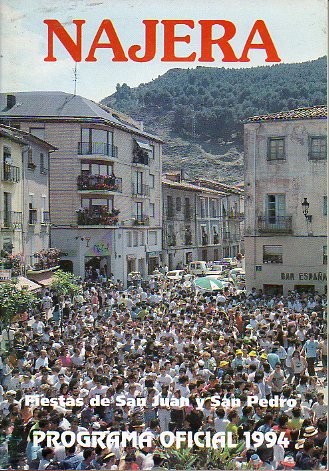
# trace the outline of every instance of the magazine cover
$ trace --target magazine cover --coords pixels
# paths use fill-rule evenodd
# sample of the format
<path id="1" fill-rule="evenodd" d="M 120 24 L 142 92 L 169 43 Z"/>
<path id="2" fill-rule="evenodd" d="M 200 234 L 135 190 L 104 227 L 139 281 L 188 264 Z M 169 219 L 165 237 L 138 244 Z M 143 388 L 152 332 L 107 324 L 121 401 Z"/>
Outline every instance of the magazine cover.
<path id="1" fill-rule="evenodd" d="M 239 470 L 326 470 L 327 443 L 327 3 L 323 0 L 232 0 L 148 0 L 1 0 L 0 7 L 0 412 L 0 469 L 37 470 Z"/>

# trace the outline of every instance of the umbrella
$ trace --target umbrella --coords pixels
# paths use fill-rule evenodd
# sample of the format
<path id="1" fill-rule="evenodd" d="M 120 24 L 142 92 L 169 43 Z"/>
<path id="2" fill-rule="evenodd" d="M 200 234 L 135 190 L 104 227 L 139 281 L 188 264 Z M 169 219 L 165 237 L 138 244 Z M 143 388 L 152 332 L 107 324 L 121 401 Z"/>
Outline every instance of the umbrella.
<path id="1" fill-rule="evenodd" d="M 219 290 L 224 288 L 224 284 L 219 280 L 214 278 L 202 277 L 203 278 L 199 278 L 194 282 L 196 287 L 201 289 L 205 291 L 214 291 Z"/>

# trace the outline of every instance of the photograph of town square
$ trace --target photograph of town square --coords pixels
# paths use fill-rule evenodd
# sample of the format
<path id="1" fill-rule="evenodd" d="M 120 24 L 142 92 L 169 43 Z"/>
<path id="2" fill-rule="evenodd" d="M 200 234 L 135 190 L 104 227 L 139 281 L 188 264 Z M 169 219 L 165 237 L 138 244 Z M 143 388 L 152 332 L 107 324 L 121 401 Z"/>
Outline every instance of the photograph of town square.
<path id="1" fill-rule="evenodd" d="M 325 46 L 300 59 L 238 67 L 171 64 L 154 78 L 136 78 L 137 82 L 121 81 L 102 95 L 84 94 L 84 65 L 70 63 L 70 84 L 65 88 L 50 79 L 41 87 L 8 82 L 0 97 L 0 469 L 39 470 L 103 469 L 108 470 L 189 470 L 196 469 L 327 470 L 327 62 Z M 21 26 L 22 1 L 15 0 L 6 11 L 12 23 Z M 37 81 L 37 71 L 25 71 Z"/>

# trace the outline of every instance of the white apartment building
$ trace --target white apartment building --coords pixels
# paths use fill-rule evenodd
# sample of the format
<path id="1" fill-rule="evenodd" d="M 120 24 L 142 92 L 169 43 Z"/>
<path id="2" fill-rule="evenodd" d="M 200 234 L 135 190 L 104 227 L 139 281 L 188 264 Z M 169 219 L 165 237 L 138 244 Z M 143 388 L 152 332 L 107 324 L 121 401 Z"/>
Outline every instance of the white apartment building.
<path id="1" fill-rule="evenodd" d="M 0 249 L 12 256 L 16 256 L 20 264 L 20 272 L 25 272 L 29 269 L 36 270 L 41 263 L 37 254 L 49 250 L 49 184 L 48 167 L 49 153 L 55 149 L 44 140 L 15 128 L 0 125 L 1 159 L 0 203 L 1 211 L 0 224 L 1 228 L 0 237 Z"/>
<path id="2" fill-rule="evenodd" d="M 151 272 L 159 262 L 162 242 L 161 231 L 162 212 L 161 203 L 161 162 L 162 140 L 143 131 L 140 125 L 130 118 L 82 97 L 61 92 L 13 92 L 8 104 L 8 95 L 2 93 L 0 105 L 0 119 L 7 124 L 19 126 L 21 130 L 40 136 L 58 149 L 51 154 L 49 169 L 50 192 L 51 245 L 62 250 L 61 267 L 83 277 L 86 270 L 100 271 L 126 282 L 128 273 L 139 270 L 143 275 Z"/>
<path id="3" fill-rule="evenodd" d="M 290 291 L 325 293 L 327 284 L 327 106 L 316 106 L 249 118 L 244 126 L 245 136 L 245 253 L 247 289 L 261 289 L 266 293 L 277 293 L 286 295 Z"/>

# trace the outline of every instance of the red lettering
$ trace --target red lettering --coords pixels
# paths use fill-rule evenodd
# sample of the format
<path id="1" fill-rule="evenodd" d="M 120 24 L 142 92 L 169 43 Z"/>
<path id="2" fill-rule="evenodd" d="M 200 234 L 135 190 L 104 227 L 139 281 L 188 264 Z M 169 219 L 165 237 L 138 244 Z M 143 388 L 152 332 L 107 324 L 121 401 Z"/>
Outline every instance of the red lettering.
<path id="1" fill-rule="evenodd" d="M 161 22 L 164 26 L 164 54 L 161 61 L 170 62 L 193 62 L 196 57 L 195 51 L 188 56 L 182 57 L 177 57 L 175 54 L 175 42 L 184 42 L 188 44 L 190 43 L 190 35 L 182 36 L 175 36 L 175 25 L 185 25 L 193 29 L 194 27 L 194 20 L 162 20 Z"/>
<path id="2" fill-rule="evenodd" d="M 273 42 L 264 21 L 262 20 L 257 20 L 254 25 L 248 37 L 240 59 L 238 60 L 241 62 L 249 62 L 248 54 L 250 49 L 266 49 L 267 57 L 264 62 L 282 62 L 278 55 Z M 252 44 L 254 37 L 257 32 L 258 32 L 262 42 L 257 44 Z"/>
<path id="3" fill-rule="evenodd" d="M 137 45 L 133 45 L 128 49 L 128 54 L 131 59 L 136 62 L 147 62 L 153 60 L 155 56 L 156 52 L 156 27 L 159 22 L 158 20 L 144 20 L 142 24 L 145 24 L 145 53 L 143 57 L 137 57 L 136 53 L 141 50 L 141 46 Z"/>
<path id="4" fill-rule="evenodd" d="M 75 62 L 81 62 L 82 35 L 82 26 L 85 22 L 85 20 L 73 20 L 73 22 L 76 26 L 77 33 L 76 34 L 76 42 L 74 42 L 61 23 L 57 20 L 52 19 L 50 20 L 44 20 L 44 23 L 48 25 L 48 54 L 44 61 L 49 62 L 53 62 L 58 61 L 54 55 L 54 48 L 53 39 L 55 34 L 57 37 L 69 53 Z"/>
<path id="5" fill-rule="evenodd" d="M 236 30 L 235 26 L 232 22 L 224 20 L 200 20 L 199 23 L 201 26 L 201 55 L 198 62 L 214 62 L 215 60 L 212 55 L 212 47 L 215 43 L 219 46 L 222 51 L 224 56 L 221 62 L 237 62 L 238 60 L 235 54 L 233 49 L 229 43 L 230 40 L 234 37 Z M 212 29 L 214 25 L 218 25 L 224 27 L 224 34 L 221 38 L 213 39 L 212 34 Z"/>
<path id="6" fill-rule="evenodd" d="M 95 36 L 88 55 L 85 61 L 88 62 L 94 62 L 98 60 L 95 57 L 95 53 L 96 49 L 101 48 L 108 48 L 112 49 L 113 53 L 113 62 L 124 62 L 128 61 L 115 30 L 111 21 L 107 19 L 103 20 Z M 99 42 L 103 32 L 108 36 L 109 42 L 107 43 L 103 43 Z"/>

